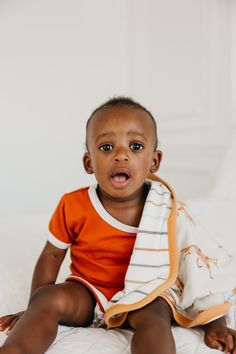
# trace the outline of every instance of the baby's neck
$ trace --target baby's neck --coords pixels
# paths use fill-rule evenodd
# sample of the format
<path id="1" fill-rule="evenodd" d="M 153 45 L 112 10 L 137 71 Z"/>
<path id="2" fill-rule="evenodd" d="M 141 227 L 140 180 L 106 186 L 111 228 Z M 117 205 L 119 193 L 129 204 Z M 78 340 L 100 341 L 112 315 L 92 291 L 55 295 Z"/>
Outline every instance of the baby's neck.
<path id="1" fill-rule="evenodd" d="M 145 184 L 145 185 L 141 193 L 132 199 L 124 200 L 119 200 L 104 198 L 99 191 L 99 187 L 97 193 L 100 200 L 107 212 L 113 217 L 119 221 L 127 225 L 131 226 L 138 227 L 139 225 L 147 195 L 149 190 L 149 186 Z"/>

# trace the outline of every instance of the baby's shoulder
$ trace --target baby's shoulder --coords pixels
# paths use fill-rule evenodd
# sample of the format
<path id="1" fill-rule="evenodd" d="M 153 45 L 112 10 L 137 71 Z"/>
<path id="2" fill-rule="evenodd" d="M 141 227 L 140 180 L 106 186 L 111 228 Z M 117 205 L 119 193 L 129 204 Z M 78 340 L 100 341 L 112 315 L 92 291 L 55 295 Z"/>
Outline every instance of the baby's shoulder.
<path id="1" fill-rule="evenodd" d="M 65 198 L 69 198 L 71 199 L 88 194 L 89 186 L 84 186 L 86 187 L 82 187 L 69 192 L 66 192 L 64 195 Z"/>
<path id="2" fill-rule="evenodd" d="M 88 190 L 89 192 L 89 186 L 85 187 L 84 187 L 65 193 L 62 197 L 63 204 L 64 204 L 68 207 L 74 208 L 79 207 L 85 207 L 89 202 L 89 195 Z"/>

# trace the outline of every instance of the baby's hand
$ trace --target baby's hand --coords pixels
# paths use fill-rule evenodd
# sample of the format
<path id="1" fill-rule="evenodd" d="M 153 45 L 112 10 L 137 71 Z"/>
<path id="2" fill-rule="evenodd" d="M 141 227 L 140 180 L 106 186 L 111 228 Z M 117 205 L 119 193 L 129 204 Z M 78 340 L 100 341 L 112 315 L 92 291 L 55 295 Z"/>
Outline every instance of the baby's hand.
<path id="1" fill-rule="evenodd" d="M 213 349 L 217 349 L 225 353 L 230 354 L 236 354 L 236 331 L 232 329 L 227 327 L 225 323 L 224 323 L 221 319 L 210 322 L 205 328 L 205 333 L 204 340 L 206 345 Z"/>
<path id="2" fill-rule="evenodd" d="M 6 334 L 10 334 L 9 333 L 12 329 L 16 323 L 24 313 L 24 311 L 14 314 L 6 315 L 7 316 L 0 317 L 0 331 L 4 331 L 7 330 Z"/>

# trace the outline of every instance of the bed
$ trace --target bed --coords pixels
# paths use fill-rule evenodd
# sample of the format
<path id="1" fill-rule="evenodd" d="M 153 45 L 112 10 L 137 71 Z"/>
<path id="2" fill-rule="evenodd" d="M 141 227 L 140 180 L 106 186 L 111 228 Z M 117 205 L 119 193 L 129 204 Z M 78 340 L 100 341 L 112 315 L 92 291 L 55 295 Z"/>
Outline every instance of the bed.
<path id="1" fill-rule="evenodd" d="M 35 262 L 45 242 L 49 215 L 19 215 L 15 216 L 1 217 L 0 222 L 1 241 L 0 258 L 0 315 L 16 312 L 25 308 L 28 297 L 31 278 Z M 188 203 L 193 214 L 212 236 L 218 239 L 236 255 L 235 230 L 236 223 L 235 219 L 236 181 L 236 164 L 232 163 L 236 149 L 234 138 L 227 154 L 222 168 L 222 172 L 215 186 L 209 195 L 192 200 Z M 117 329 L 106 330 L 102 328 L 78 328 L 59 326 L 58 334 L 54 342 L 48 350 L 47 354 L 126 354 L 130 353 L 130 343 L 133 331 Z M 202 331 L 198 329 L 186 329 L 178 327 L 173 327 L 173 332 L 176 342 L 177 354 L 214 354 L 221 352 L 207 348 L 204 344 Z M 227 319 L 230 326 L 236 329 L 236 314 L 235 307 L 232 307 Z M 63 265 L 58 281 L 63 281 L 67 273 L 69 259 L 67 258 Z M 0 332 L 0 346 L 6 338 L 5 334 Z M 225 193 L 226 186 L 230 193 Z"/>

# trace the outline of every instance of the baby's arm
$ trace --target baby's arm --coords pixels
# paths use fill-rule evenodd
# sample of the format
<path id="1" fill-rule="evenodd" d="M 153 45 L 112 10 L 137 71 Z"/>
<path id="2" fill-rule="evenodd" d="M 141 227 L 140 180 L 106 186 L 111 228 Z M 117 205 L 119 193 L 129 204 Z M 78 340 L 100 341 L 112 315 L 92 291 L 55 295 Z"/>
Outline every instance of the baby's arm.
<path id="1" fill-rule="evenodd" d="M 56 280 L 62 263 L 64 259 L 66 254 L 66 250 L 55 247 L 51 243 L 47 242 L 36 264 L 33 275 L 31 287 L 30 298 L 38 288 L 44 285 L 54 284 Z"/>
<path id="2" fill-rule="evenodd" d="M 34 270 L 31 286 L 30 298 L 38 288 L 45 285 L 54 284 L 56 280 L 62 263 L 64 259 L 66 254 L 66 250 L 58 248 L 47 242 L 42 252 L 39 257 Z M 7 315 L 0 318 L 0 331 L 4 331 L 8 328 L 8 332 L 13 328 L 16 322 L 17 322 L 24 312 L 25 311 L 14 314 Z"/>
<path id="3" fill-rule="evenodd" d="M 223 352 L 228 353 L 236 354 L 236 331 L 232 329 L 227 327 L 226 321 L 224 317 L 215 320 L 203 326 L 203 328 L 205 332 L 204 340 L 206 345 L 210 347 L 210 348 L 217 349 Z"/>

